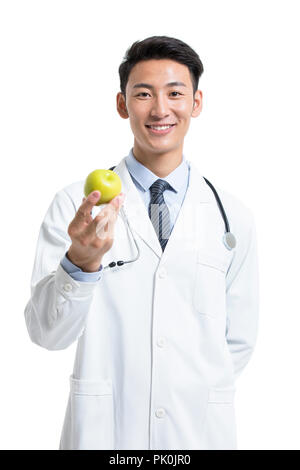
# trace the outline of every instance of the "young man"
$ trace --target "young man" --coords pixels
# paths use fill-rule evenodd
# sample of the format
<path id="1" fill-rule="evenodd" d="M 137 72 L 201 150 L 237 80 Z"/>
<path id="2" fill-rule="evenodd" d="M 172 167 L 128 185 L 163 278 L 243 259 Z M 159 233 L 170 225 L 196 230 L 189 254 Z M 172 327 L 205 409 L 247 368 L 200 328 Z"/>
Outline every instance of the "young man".
<path id="1" fill-rule="evenodd" d="M 93 219 L 93 209 L 101 194 L 96 191 L 83 199 L 83 181 L 69 185 L 56 194 L 41 226 L 31 282 L 31 297 L 25 309 L 27 327 L 32 341 L 50 350 L 63 349 L 78 340 L 74 369 L 70 379 L 70 392 L 59 449 L 236 449 L 234 399 L 235 381 L 249 360 L 256 341 L 258 312 L 258 271 L 255 227 L 252 212 L 233 196 L 217 189 L 237 244 L 226 245 L 224 238 L 224 222 L 214 193 L 193 164 L 183 156 L 183 143 L 192 117 L 199 116 L 202 106 L 202 93 L 197 86 L 203 67 L 199 56 L 186 44 L 178 39 L 162 36 L 154 36 L 133 44 L 119 68 L 121 89 L 117 96 L 117 110 L 121 117 L 129 120 L 134 137 L 134 146 L 115 168 L 122 181 L 122 194 L 114 199 Z"/>

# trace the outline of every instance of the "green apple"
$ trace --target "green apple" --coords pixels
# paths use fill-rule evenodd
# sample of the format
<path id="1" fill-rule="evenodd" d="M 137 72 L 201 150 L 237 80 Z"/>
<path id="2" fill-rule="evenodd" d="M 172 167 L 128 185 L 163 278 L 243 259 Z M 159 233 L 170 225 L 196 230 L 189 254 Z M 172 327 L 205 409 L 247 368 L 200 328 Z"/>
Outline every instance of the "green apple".
<path id="1" fill-rule="evenodd" d="M 86 197 L 92 192 L 96 190 L 100 191 L 101 195 L 100 200 L 96 204 L 97 207 L 101 204 L 109 202 L 111 200 L 121 192 L 121 180 L 117 173 L 111 170 L 103 169 L 97 169 L 90 173 L 87 177 L 85 181 L 84 189 L 84 193 Z"/>

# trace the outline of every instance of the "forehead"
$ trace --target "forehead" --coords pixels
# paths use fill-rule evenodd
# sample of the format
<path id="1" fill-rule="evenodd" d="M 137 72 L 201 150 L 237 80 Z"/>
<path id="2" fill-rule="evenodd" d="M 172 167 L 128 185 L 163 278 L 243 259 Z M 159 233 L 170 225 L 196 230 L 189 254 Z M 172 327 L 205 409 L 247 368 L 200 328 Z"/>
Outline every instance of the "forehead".
<path id="1" fill-rule="evenodd" d="M 169 59 L 153 59 L 149 60 L 144 60 L 137 63 L 131 70 L 127 84 L 130 89 L 138 82 L 145 82 L 151 84 L 155 87 L 162 87 L 170 82 L 177 81 L 183 82 L 188 87 L 192 87 L 192 83 L 189 68 L 183 64 L 177 62 Z"/>

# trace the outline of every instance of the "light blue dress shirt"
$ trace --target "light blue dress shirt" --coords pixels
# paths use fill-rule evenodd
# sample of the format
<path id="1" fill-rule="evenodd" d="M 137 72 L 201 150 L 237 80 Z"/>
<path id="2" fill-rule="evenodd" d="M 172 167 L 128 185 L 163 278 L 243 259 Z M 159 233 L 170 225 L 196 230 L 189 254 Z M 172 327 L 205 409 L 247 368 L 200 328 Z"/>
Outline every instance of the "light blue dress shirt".
<path id="1" fill-rule="evenodd" d="M 173 190 L 166 190 L 164 193 L 164 199 L 170 214 L 170 231 L 172 231 L 185 197 L 189 182 L 189 176 L 190 168 L 188 163 L 183 155 L 181 164 L 166 177 L 161 179 L 165 180 L 172 186 Z M 159 177 L 152 172 L 138 161 L 136 159 L 133 153 L 133 147 L 125 159 L 126 165 L 131 177 L 143 200 L 147 211 L 151 198 L 150 187 Z M 97 281 L 101 278 L 103 271 L 103 267 L 101 263 L 98 271 L 90 273 L 84 272 L 67 258 L 67 252 L 61 262 L 61 266 L 74 280 L 88 282 L 93 282 Z"/>

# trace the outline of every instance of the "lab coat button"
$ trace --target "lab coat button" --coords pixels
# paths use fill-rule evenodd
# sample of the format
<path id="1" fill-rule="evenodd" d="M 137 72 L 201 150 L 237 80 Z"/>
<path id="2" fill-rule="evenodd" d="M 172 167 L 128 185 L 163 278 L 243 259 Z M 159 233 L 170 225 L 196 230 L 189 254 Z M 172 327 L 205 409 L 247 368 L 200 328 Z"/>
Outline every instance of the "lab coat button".
<path id="1" fill-rule="evenodd" d="M 166 345 L 166 341 L 164 337 L 161 337 L 157 339 L 157 345 L 162 348 Z"/>
<path id="2" fill-rule="evenodd" d="M 72 289 L 72 285 L 70 283 L 66 283 L 63 287 L 63 288 L 66 292 L 70 292 Z"/>
<path id="3" fill-rule="evenodd" d="M 162 279 L 167 277 L 166 269 L 165 268 L 161 268 L 158 274 L 160 276 L 158 277 Z"/>
<path id="4" fill-rule="evenodd" d="M 160 409 L 157 409 L 155 413 L 156 417 L 161 418 L 163 418 L 165 415 L 165 410 L 162 408 L 158 408 Z"/>

